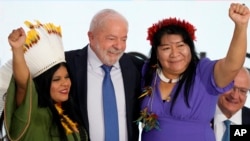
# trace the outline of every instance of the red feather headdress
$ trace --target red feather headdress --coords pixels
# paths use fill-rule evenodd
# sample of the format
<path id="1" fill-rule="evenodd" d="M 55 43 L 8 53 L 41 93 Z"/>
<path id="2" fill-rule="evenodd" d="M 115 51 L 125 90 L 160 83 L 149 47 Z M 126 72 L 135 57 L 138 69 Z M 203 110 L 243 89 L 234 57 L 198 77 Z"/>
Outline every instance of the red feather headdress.
<path id="1" fill-rule="evenodd" d="M 160 21 L 159 22 L 154 24 L 150 27 L 148 29 L 148 35 L 147 40 L 149 40 L 151 45 L 153 44 L 153 37 L 156 32 L 160 29 L 165 26 L 172 25 L 174 25 L 179 26 L 183 28 L 188 32 L 190 37 L 191 37 L 193 41 L 194 40 L 196 39 L 195 34 L 196 29 L 193 25 L 188 22 L 187 21 L 174 18 L 171 18 L 171 17 L 167 19 L 164 19 Z"/>

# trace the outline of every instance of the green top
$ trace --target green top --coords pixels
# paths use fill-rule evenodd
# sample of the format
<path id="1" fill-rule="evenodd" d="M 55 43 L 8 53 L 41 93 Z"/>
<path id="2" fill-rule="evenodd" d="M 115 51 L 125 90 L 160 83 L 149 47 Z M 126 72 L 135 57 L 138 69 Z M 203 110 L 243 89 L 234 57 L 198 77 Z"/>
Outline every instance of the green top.
<path id="1" fill-rule="evenodd" d="M 4 117 L 5 115 L 4 121 L 5 127 L 6 125 L 7 134 L 10 140 L 27 141 L 60 141 L 59 134 L 56 126 L 51 126 L 52 119 L 52 115 L 50 110 L 48 109 L 50 108 L 42 108 L 38 107 L 38 95 L 33 81 L 31 78 L 28 82 L 28 86 L 27 89 L 26 96 L 22 104 L 18 107 L 16 107 L 15 92 L 16 87 L 15 86 L 15 82 L 13 78 L 12 77 L 7 93 L 4 112 L 5 112 Z M 67 134 L 68 140 L 69 141 L 74 141 L 73 134 L 69 134 L 68 136 Z M 80 137 L 79 133 L 74 133 L 78 139 L 80 141 Z"/>

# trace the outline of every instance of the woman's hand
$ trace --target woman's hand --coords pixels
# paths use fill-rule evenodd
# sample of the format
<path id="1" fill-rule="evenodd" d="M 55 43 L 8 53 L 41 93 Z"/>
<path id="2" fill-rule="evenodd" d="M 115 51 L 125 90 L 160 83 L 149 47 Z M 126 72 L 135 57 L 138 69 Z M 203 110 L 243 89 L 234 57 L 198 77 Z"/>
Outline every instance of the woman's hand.
<path id="1" fill-rule="evenodd" d="M 9 43 L 12 48 L 22 48 L 24 44 L 26 39 L 26 35 L 24 30 L 21 26 L 20 28 L 16 29 L 13 30 L 12 33 L 9 34 L 8 39 Z"/>
<path id="2" fill-rule="evenodd" d="M 236 23 L 234 24 L 243 25 L 247 25 L 249 20 L 250 14 L 249 8 L 244 4 L 234 3 L 232 3 L 229 9 L 229 15 L 231 19 Z"/>

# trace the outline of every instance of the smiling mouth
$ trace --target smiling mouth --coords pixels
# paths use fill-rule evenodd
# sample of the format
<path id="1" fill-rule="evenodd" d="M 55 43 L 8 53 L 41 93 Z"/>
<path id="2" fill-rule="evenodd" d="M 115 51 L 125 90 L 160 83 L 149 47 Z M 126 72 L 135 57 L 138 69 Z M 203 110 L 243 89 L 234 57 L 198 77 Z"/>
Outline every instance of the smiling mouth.
<path id="1" fill-rule="evenodd" d="M 62 89 L 64 90 L 58 91 L 63 94 L 68 94 L 69 93 L 69 89 Z"/>
<path id="2" fill-rule="evenodd" d="M 237 104 L 239 103 L 233 100 L 234 99 L 227 98 L 226 97 L 226 101 L 231 104 Z"/>

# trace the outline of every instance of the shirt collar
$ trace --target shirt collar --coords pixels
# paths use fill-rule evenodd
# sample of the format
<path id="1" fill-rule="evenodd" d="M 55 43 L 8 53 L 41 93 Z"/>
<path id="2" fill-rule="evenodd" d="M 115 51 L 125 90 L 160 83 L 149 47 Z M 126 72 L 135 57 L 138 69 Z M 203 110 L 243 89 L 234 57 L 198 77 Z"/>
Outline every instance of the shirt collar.
<path id="1" fill-rule="evenodd" d="M 242 109 L 241 109 L 235 113 L 229 120 L 231 121 L 233 125 L 241 125 L 242 123 Z M 223 122 L 223 121 L 228 119 L 222 112 L 218 106 L 219 105 L 216 105 L 216 109 L 214 119 L 215 123 L 218 123 Z"/>

